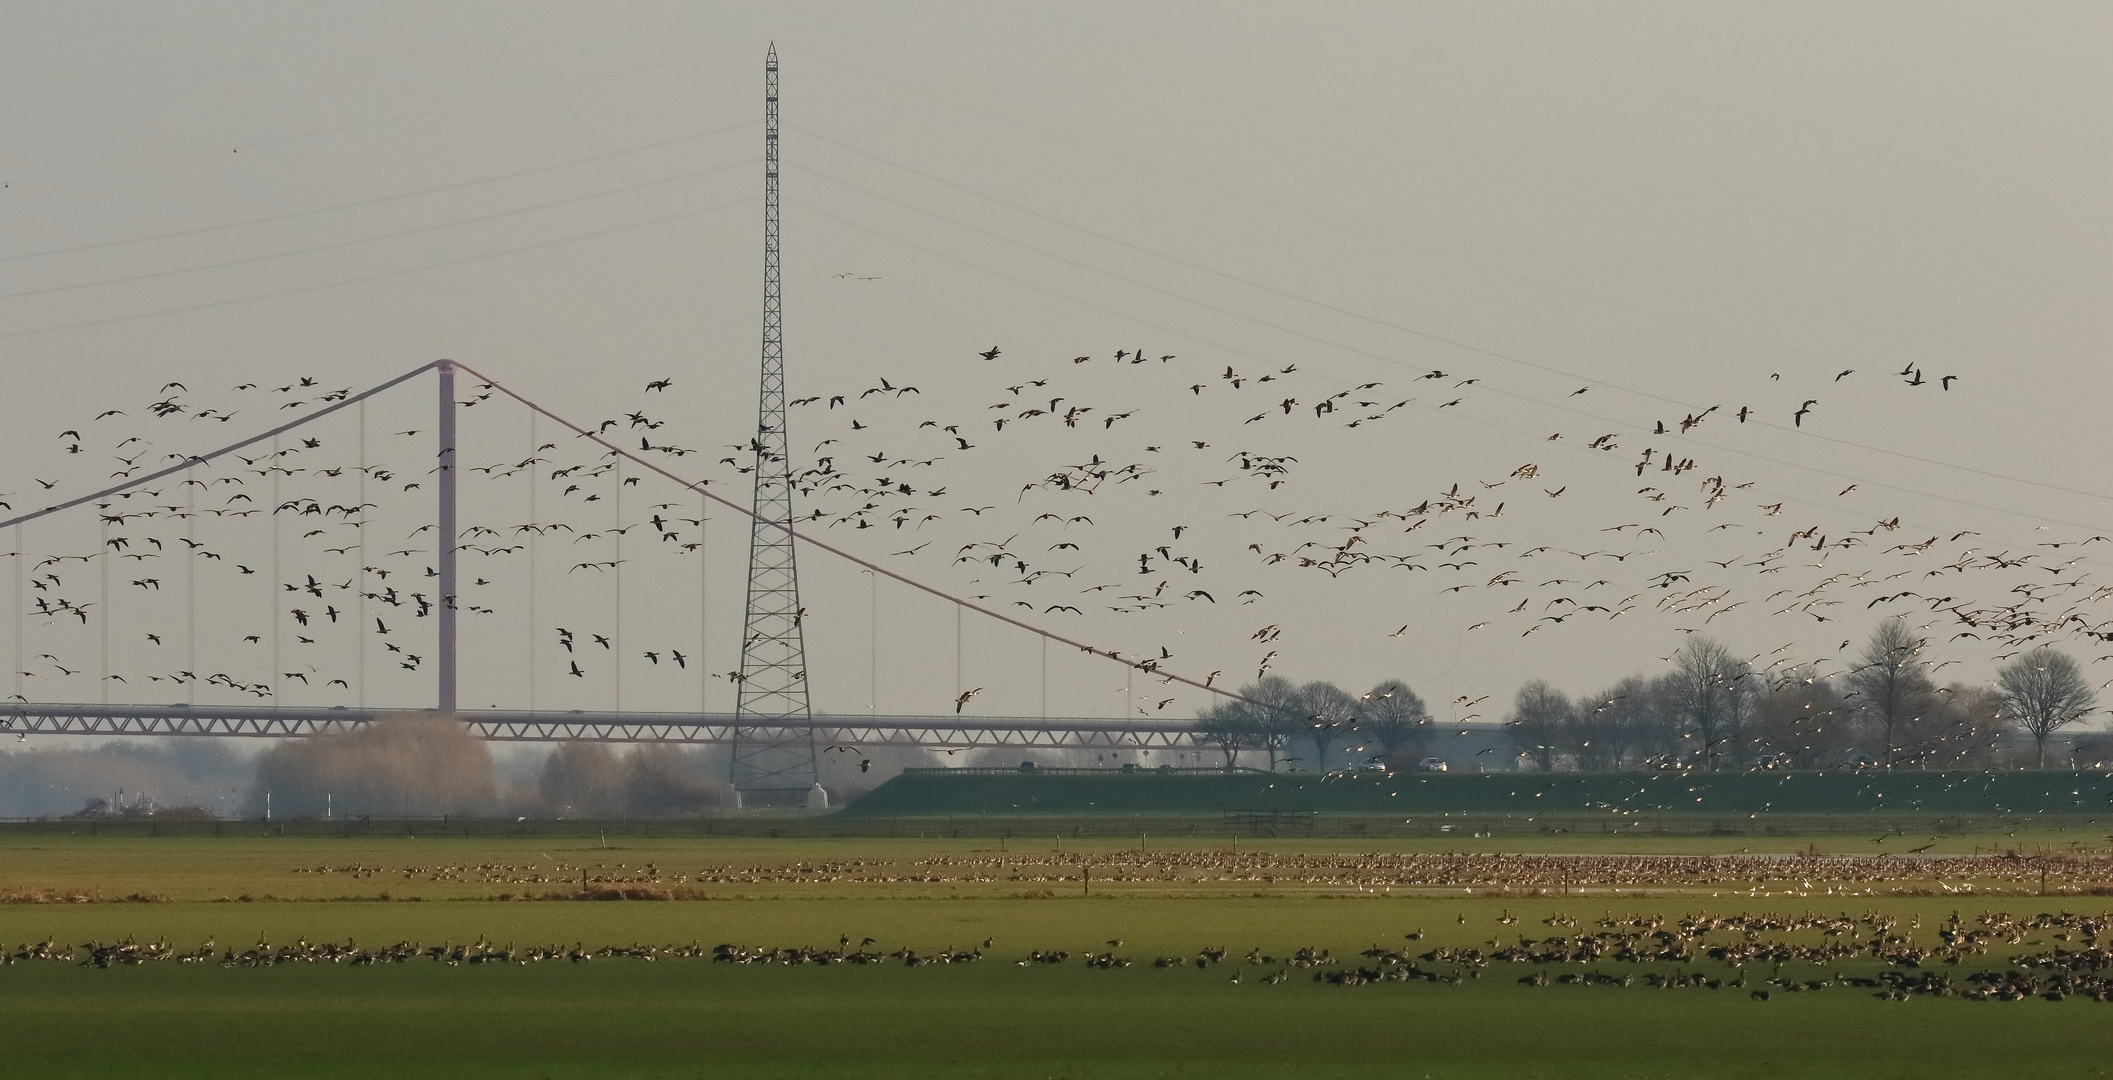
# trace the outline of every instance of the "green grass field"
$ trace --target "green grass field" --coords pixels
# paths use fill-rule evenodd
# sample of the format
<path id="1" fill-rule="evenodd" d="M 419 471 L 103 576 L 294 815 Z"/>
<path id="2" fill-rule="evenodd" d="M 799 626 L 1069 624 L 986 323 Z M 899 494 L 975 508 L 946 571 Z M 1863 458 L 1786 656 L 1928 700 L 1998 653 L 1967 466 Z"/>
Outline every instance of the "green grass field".
<path id="1" fill-rule="evenodd" d="M 1366 854 L 1480 850 L 1654 855 L 1736 851 L 1753 840 L 1598 838 L 1239 842 L 1276 880 L 1217 880 L 1152 869 L 1156 858 L 1188 867 L 1219 858 L 1225 839 L 1137 850 L 1137 842 L 878 838 L 0 836 L 0 943 L 166 940 L 188 950 L 210 940 L 239 952 L 261 941 L 526 945 L 735 944 L 835 948 L 842 935 L 927 954 L 991 944 L 977 963 L 907 966 L 717 964 L 704 958 L 456 965 L 295 963 L 264 968 L 164 962 L 106 969 L 34 959 L 0 967 L 0 1075 L 128 1077 L 1959 1077 L 2029 1070 L 2031 1076 L 2113 1076 L 2113 1004 L 1917 997 L 1887 1002 L 1864 988 L 1784 993 L 1756 1002 L 1745 989 L 1646 989 L 1645 975 L 1692 971 L 1729 982 L 1739 970 L 1706 958 L 1688 964 L 1495 962 L 1456 985 L 1411 981 L 1340 987 L 1312 981 L 1312 973 L 1344 970 L 1375 942 L 1389 948 L 1487 947 L 1524 937 L 1590 932 L 1602 914 L 1883 914 L 1917 942 L 1929 941 L 1939 923 L 1989 912 L 2113 911 L 2113 896 L 2044 896 L 2009 881 L 2006 895 L 1935 894 L 1927 882 L 1890 880 L 1869 895 L 1828 896 L 1793 882 L 1674 881 L 1571 894 L 1461 887 L 1364 890 L 1343 868 Z M 2075 834 L 1932 840 L 1931 855 L 1987 851 L 1997 842 L 2027 853 L 2077 843 Z M 1754 987 L 1767 977 L 1828 978 L 1887 966 L 1865 959 L 1744 969 Z M 1957 977 L 2013 954 L 2082 945 L 2040 929 L 1956 966 Z M 1593 970 L 1633 974 L 1633 987 L 1520 986 L 1533 973 Z M 688 899 L 593 901 L 500 899 L 631 885 Z M 1302 945 L 1348 963 L 1264 983 Z M 1223 963 L 1155 969 L 1149 959 L 1231 949 Z M 1079 961 L 1089 951 L 1136 961 L 1128 969 L 1090 970 Z M 1065 964 L 1018 966 L 1030 950 L 1068 950 Z M 1054 872 L 1084 855 L 1098 869 L 1088 883 Z M 1830 850 L 1868 854 L 1868 840 L 1844 839 Z M 1292 864 L 1324 867 L 1302 878 L 1281 870 Z M 1252 948 L 1273 956 L 1267 965 L 1243 958 Z"/>

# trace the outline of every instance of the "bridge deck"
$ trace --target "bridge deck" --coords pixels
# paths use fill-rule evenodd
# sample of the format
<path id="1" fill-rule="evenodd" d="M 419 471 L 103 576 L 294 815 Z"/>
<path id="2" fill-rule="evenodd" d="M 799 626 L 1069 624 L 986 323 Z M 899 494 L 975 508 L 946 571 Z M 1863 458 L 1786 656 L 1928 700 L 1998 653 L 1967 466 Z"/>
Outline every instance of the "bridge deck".
<path id="1" fill-rule="evenodd" d="M 1188 722 L 1089 718 L 1022 718 L 955 716 L 816 715 L 804 721 L 744 721 L 728 713 L 536 712 L 505 710 L 463 710 L 453 714 L 481 738 L 494 741 L 717 744 L 732 742 L 737 726 L 752 738 L 760 734 L 810 735 L 819 744 L 943 748 L 1009 747 L 1067 749 L 1188 749 L 1198 745 L 1193 725 Z M 436 710 L 216 706 L 210 705 L 116 705 L 0 703 L 0 733 L 27 735 L 178 736 L 281 738 L 350 731 L 387 716 L 441 716 Z"/>

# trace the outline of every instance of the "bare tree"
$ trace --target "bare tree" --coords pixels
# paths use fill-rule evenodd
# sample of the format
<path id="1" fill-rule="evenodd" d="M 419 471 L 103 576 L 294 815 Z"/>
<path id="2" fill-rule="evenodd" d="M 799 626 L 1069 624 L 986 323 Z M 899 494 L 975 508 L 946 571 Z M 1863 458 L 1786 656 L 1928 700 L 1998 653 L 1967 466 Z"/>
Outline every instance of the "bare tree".
<path id="1" fill-rule="evenodd" d="M 1890 768 L 1908 728 L 1926 716 L 1935 704 L 1935 689 L 1920 655 L 1926 643 L 1910 631 L 1904 621 L 1895 617 L 1878 625 L 1860 658 L 1860 664 L 1847 675 L 1848 696 L 1857 711 L 1873 725 L 1882 745 L 1882 762 Z"/>
<path id="2" fill-rule="evenodd" d="M 1653 706 L 1650 685 L 1640 676 L 1632 676 L 1610 688 L 1575 703 L 1565 748 L 1575 759 L 1580 770 L 1597 772 L 1618 770 L 1643 737 L 1645 722 Z"/>
<path id="3" fill-rule="evenodd" d="M 658 816 L 693 814 L 732 803 L 731 791 L 714 773 L 714 760 L 704 752 L 667 744 L 645 744 L 634 748 L 625 761 L 626 813 Z"/>
<path id="4" fill-rule="evenodd" d="M 714 773 L 724 765 L 707 752 L 668 745 L 642 745 L 621 757 L 605 744 L 574 743 L 558 747 L 546 760 L 537 785 L 546 805 L 563 817 L 687 815 L 713 809 L 731 803 L 731 794 Z"/>
<path id="5" fill-rule="evenodd" d="M 1381 756 L 1390 762 L 1398 756 L 1413 756 L 1428 734 L 1431 722 L 1424 701 L 1401 680 L 1388 680 L 1380 683 L 1359 700 L 1356 730 L 1366 741 L 1366 749 L 1377 746 Z"/>
<path id="6" fill-rule="evenodd" d="M 252 801 L 261 811 L 265 792 L 271 792 L 279 814 L 319 815 L 327 811 L 382 816 L 427 816 L 490 813 L 498 800 L 489 747 L 458 722 L 413 713 L 388 715 L 356 731 L 282 741 L 260 759 Z"/>
<path id="7" fill-rule="evenodd" d="M 1522 686 L 1517 693 L 1512 714 L 1505 724 L 1507 738 L 1519 752 L 1524 754 L 1543 771 L 1551 770 L 1567 729 L 1573 724 L 1574 709 L 1568 697 L 1543 680 L 1534 680 Z"/>
<path id="8" fill-rule="evenodd" d="M 1358 699 L 1331 682 L 1315 681 L 1298 688 L 1296 702 L 1305 724 L 1304 737 L 1314 745 L 1316 756 L 1315 769 L 1326 773 L 1328 751 L 1331 746 L 1350 737 L 1357 717 Z"/>
<path id="9" fill-rule="evenodd" d="M 1670 672 L 1648 681 L 1637 716 L 1637 747 L 1655 763 L 1668 765 L 1681 763 L 1697 754 L 1692 734 L 1688 731 L 1681 705 L 1681 686 L 1677 675 Z"/>
<path id="10" fill-rule="evenodd" d="M 2048 736 L 2056 729 L 2084 718 L 2095 706 L 2095 696 L 2074 660 L 2064 653 L 2042 645 L 1999 669 L 1998 683 L 2011 716 L 2036 742 L 2036 768 L 2045 768 L 2045 746 Z"/>
<path id="11" fill-rule="evenodd" d="M 1217 717 L 1210 722 L 1217 724 L 1230 724 L 1227 735 L 1238 735 L 1240 749 L 1261 749 L 1267 751 L 1270 771 L 1276 771 L 1279 757 L 1292 739 L 1306 734 L 1308 727 L 1298 699 L 1299 689 L 1280 676 L 1265 676 L 1237 691 L 1242 701 L 1225 703 L 1221 714 L 1217 708 L 1211 711 Z M 1227 750 L 1229 762 L 1237 750 Z"/>
<path id="12" fill-rule="evenodd" d="M 1226 770 L 1230 771 L 1237 767 L 1238 754 L 1244 749 L 1262 746 L 1262 726 L 1257 707 L 1245 701 L 1225 700 L 1199 712 L 1196 724 L 1199 739 L 1214 745 L 1224 754 Z"/>
<path id="13" fill-rule="evenodd" d="M 1689 730 L 1700 740 L 1704 770 L 1714 770 L 1725 755 L 1727 741 L 1735 741 L 1748 713 L 1752 694 L 1749 665 L 1733 656 L 1725 646 L 1708 637 L 1696 635 L 1681 650 L 1668 686 L 1676 709 Z M 1735 759 L 1741 747 L 1733 747 Z"/>
<path id="14" fill-rule="evenodd" d="M 625 764 L 606 743 L 563 743 L 550 753 L 539 776 L 538 788 L 546 806 L 558 816 L 614 816 L 623 813 Z"/>
<path id="15" fill-rule="evenodd" d="M 2075 767 L 2104 769 L 2113 768 L 2113 734 L 2099 733 L 2079 737 L 2075 740 L 2071 755 L 2072 763 Z"/>
<path id="16" fill-rule="evenodd" d="M 1855 735 L 1852 709 L 1844 703 L 1841 693 L 1830 681 L 1803 666 L 1766 680 L 1755 696 L 1752 735 L 1757 750 L 1797 769 L 1816 769 L 1838 763 L 1854 749 Z"/>
<path id="17" fill-rule="evenodd" d="M 1987 767 L 1998 763 L 2004 736 L 2012 726 L 2006 715 L 2003 695 L 1994 688 L 1956 684 L 1936 690 L 1937 703 L 1924 720 L 1910 728 L 1911 737 L 1902 750 L 1903 759 L 1921 768 L 1952 769 Z"/>

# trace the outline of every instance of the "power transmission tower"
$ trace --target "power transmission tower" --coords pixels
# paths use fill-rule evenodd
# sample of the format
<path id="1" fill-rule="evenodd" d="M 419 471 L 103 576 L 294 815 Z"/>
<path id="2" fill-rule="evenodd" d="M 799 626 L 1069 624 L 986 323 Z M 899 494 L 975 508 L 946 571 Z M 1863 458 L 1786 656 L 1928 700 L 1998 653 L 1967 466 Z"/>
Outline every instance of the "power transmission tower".
<path id="1" fill-rule="evenodd" d="M 786 419 L 781 311 L 778 62 L 773 43 L 766 58 L 764 306 L 758 431 L 751 445 L 755 463 L 755 484 L 746 614 L 732 756 L 732 781 L 745 806 L 805 805 L 817 782 L 816 753 L 810 730 L 788 728 L 777 722 L 811 716 L 793 537 L 790 530 L 793 516 Z"/>

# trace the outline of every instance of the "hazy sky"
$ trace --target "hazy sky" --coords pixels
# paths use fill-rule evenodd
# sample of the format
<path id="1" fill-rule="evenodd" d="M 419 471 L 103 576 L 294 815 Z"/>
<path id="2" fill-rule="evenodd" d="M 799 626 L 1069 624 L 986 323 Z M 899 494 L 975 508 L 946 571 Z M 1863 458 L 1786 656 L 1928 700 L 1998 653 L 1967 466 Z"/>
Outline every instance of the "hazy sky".
<path id="1" fill-rule="evenodd" d="M 1261 669 L 1354 686 L 1405 677 L 1444 715 L 1494 717 L 1519 681 L 1542 676 L 1579 693 L 1650 668 L 1699 628 L 1766 662 L 1833 659 L 1886 611 L 1928 612 L 1922 597 L 1866 605 L 1903 588 L 2002 605 L 2035 569 L 1922 578 L 1934 563 L 2113 532 L 2108 453 L 2109 10 L 2089 4 L 169 4 L 8 4 L 0 89 L 12 103 L 0 154 L 0 343 L 9 377 L 0 401 L 1 488 L 18 507 L 106 480 L 119 437 L 189 454 L 269 426 L 272 387 L 312 374 L 321 388 L 362 387 L 439 356 L 460 359 L 583 422 L 648 409 L 652 443 L 704 448 L 669 465 L 744 499 L 746 478 L 716 461 L 752 427 L 760 281 L 761 60 L 772 39 L 783 60 L 786 336 L 792 394 L 849 397 L 794 410 L 793 444 L 858 478 L 913 481 L 921 527 L 815 528 L 834 543 L 1069 635 L 1238 683 Z M 531 668 L 540 705 L 602 708 L 616 702 L 615 647 L 574 680 L 553 628 L 619 632 L 627 708 L 729 707 L 738 636 L 743 525 L 721 513 L 702 555 L 628 533 L 623 613 L 572 564 L 617 554 L 546 540 L 533 618 L 514 563 L 491 573 L 464 701 L 521 706 Z M 952 612 L 810 551 L 804 555 L 817 709 L 934 712 L 973 687 L 972 713 L 1185 714 L 1205 699 L 1055 650 L 1045 685 L 1034 640 Z M 344 673 L 257 587 L 205 566 L 206 627 L 185 631 L 166 588 L 128 585 L 148 564 L 113 571 L 132 613 L 111 649 L 119 699 L 177 700 L 174 689 L 134 685 L 187 632 L 217 668 Z M 93 696 L 95 629 L 29 620 L 30 698 Z M 532 520 L 524 480 L 472 494 L 471 523 L 617 522 L 550 483 Z M 371 459 L 421 471 L 429 388 L 371 405 Z M 1297 571 L 1295 544 L 1339 544 L 1364 531 L 1366 551 L 1402 554 L 1461 535 L 1510 547 L 1425 550 L 1416 570 Z M 541 442 L 497 402 L 467 414 L 466 456 L 517 460 Z M 1092 413 L 1077 430 L 989 421 L 1030 379 Z M 1091 455 L 1154 470 L 1091 497 L 1021 489 Z M 1809 525 L 1833 539 L 1893 518 L 1899 528 L 1775 571 L 1747 563 Z M 1458 486 L 1481 502 L 1412 532 L 1343 528 Z M 128 427 L 173 379 L 195 410 L 253 398 L 234 421 Z M 1989 679 L 1997 650 L 1931 625 L 1941 678 Z M 369 701 L 416 703 L 431 669 L 404 670 L 374 642 Z M 982 541 L 1060 573 L 1028 585 L 956 555 Z M 412 542 L 424 492 L 396 492 L 369 544 Z M 281 578 L 343 569 L 342 555 L 289 531 Z M 26 543 L 36 555 L 96 547 L 92 515 Z M 2058 550 L 2068 580 L 2105 573 L 2110 545 Z M 1299 459 L 1278 489 L 1237 468 L 1237 453 Z M 1698 460 L 1691 474 L 1632 473 L 1645 447 Z M 280 636 L 277 665 L 241 651 L 245 618 Z M 1352 430 L 1353 400 L 1414 404 Z M 676 489 L 624 488 L 626 523 Z M 1620 618 L 1551 614 L 1637 595 Z M 1713 405 L 1720 410 L 1688 437 L 1654 430 Z M 1822 585 L 1831 606 L 1772 615 Z M 342 424 L 304 465 L 354 445 Z M 221 521 L 228 552 L 269 550 Z M 1923 563 L 1884 548 L 1941 537 Z M 921 393 L 859 400 L 881 378 Z M 1653 604 L 1709 584 L 1691 612 Z M 695 668 L 668 671 L 667 652 L 703 649 Z M 1375 381 L 1326 417 L 1312 404 Z M 289 682 L 286 701 L 343 701 Z M 700 618 L 695 560 L 713 567 Z"/>

